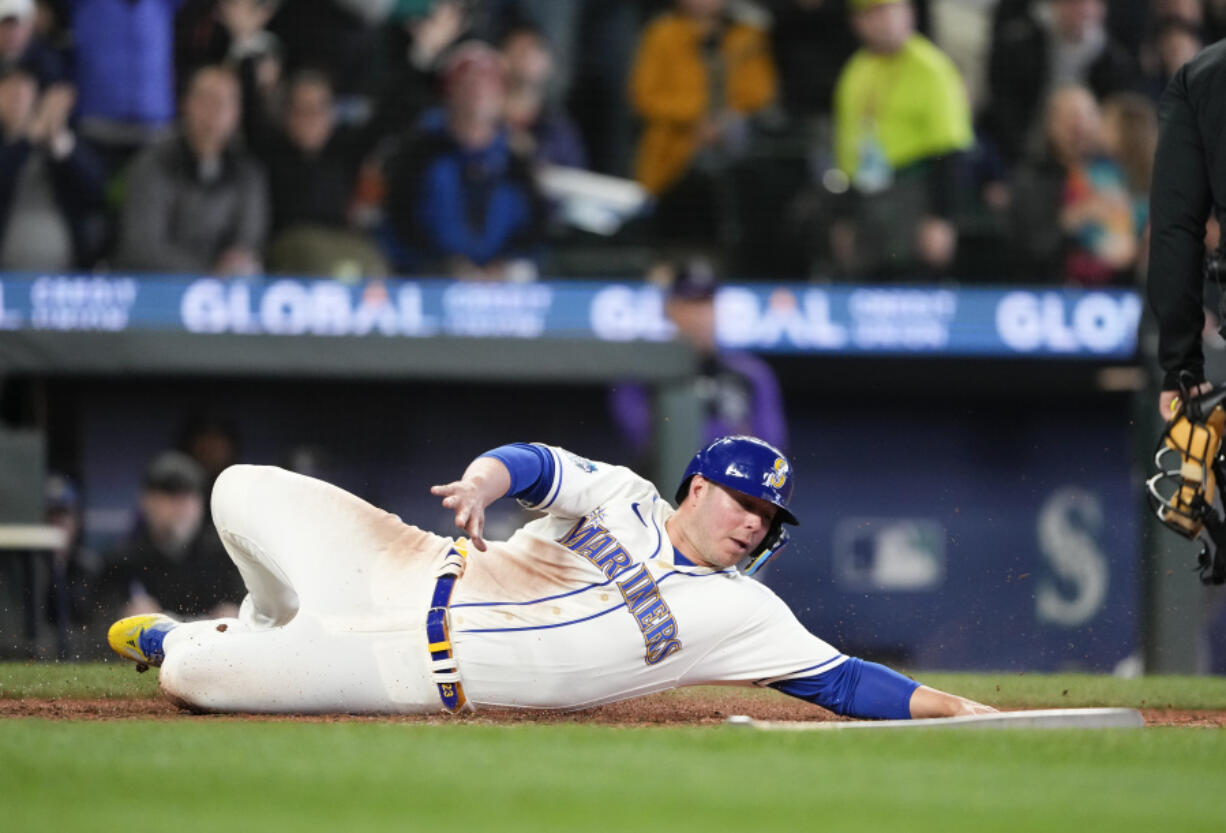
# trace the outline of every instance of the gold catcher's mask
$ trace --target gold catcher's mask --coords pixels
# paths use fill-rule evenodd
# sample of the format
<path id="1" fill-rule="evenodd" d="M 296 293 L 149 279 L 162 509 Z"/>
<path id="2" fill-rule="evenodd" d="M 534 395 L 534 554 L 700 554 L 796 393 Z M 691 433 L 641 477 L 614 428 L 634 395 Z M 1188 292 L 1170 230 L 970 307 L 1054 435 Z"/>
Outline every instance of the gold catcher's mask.
<path id="1" fill-rule="evenodd" d="M 1158 472 L 1146 482 L 1149 500 L 1159 519 L 1169 528 L 1186 538 L 1200 541 L 1203 546 L 1198 561 L 1201 580 L 1207 584 L 1226 584 L 1226 553 L 1221 549 L 1226 540 L 1226 517 L 1221 496 L 1221 481 L 1226 475 L 1226 463 L 1222 455 L 1223 436 L 1226 431 L 1226 389 L 1215 389 L 1199 397 L 1189 396 L 1187 390 L 1181 392 L 1180 405 L 1160 436 L 1155 455 Z"/>

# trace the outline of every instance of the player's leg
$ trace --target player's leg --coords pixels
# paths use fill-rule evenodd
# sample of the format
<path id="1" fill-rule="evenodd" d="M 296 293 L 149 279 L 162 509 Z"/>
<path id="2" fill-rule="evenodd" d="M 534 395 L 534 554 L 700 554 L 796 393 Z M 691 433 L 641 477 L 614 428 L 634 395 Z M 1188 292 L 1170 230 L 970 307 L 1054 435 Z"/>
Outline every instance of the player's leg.
<path id="1" fill-rule="evenodd" d="M 301 609 L 329 618 L 352 616 L 377 618 L 395 610 L 422 609 L 431 589 L 430 569 L 436 555 L 446 548 L 447 540 L 421 530 L 331 484 L 274 467 L 241 465 L 230 467 L 217 478 L 212 497 L 213 519 L 224 545 L 241 572 L 250 594 L 243 604 L 242 620 L 261 625 L 284 625 Z"/>
<path id="2" fill-rule="evenodd" d="M 428 655 L 423 623 L 404 621 L 394 630 L 336 629 L 305 610 L 284 627 L 258 629 L 236 619 L 189 623 L 175 627 L 165 638 L 166 657 L 158 676 L 163 692 L 182 705 L 207 711 L 388 713 L 437 712 L 442 704 L 425 668 Z"/>

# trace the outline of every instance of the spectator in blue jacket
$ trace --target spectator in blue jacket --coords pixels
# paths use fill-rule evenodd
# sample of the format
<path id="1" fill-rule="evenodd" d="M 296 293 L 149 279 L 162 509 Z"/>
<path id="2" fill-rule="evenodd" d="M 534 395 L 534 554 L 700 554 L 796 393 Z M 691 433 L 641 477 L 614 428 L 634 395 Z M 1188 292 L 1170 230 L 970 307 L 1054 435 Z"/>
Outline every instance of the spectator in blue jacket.
<path id="1" fill-rule="evenodd" d="M 68 118 L 75 101 L 72 87 L 56 83 L 40 96 L 36 77 L 20 65 L 0 70 L 0 270 L 62 270 L 90 266 L 102 240 L 103 174 L 101 164 L 69 129 Z"/>
<path id="2" fill-rule="evenodd" d="M 473 42 L 457 47 L 442 72 L 445 100 L 444 110 L 427 111 L 417 129 L 387 163 L 387 217 L 392 234 L 390 258 L 399 270 L 449 274 L 462 279 L 495 280 L 536 277 L 532 257 L 540 242 L 543 205 L 533 177 L 530 160 L 511 148 L 505 117 L 505 83 L 502 57 L 489 46 Z"/>
<path id="3" fill-rule="evenodd" d="M 174 16 L 183 0 L 72 0 L 69 24 L 73 33 L 75 76 L 78 93 L 79 132 L 101 152 L 111 173 L 116 171 L 138 150 L 169 131 L 175 118 L 174 75 Z"/>

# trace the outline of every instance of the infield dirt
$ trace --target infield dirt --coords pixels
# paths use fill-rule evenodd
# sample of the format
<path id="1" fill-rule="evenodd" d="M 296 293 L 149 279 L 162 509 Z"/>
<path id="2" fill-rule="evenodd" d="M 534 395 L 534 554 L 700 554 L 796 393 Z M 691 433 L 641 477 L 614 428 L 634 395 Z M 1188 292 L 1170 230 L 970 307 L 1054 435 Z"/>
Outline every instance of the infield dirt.
<path id="1" fill-rule="evenodd" d="M 801 706 L 787 699 L 775 700 L 734 692 L 705 692 L 680 698 L 670 692 L 574 712 L 484 708 L 474 715 L 350 715 L 346 714 L 290 715 L 237 714 L 215 715 L 190 713 L 161 698 L 88 699 L 50 698 L 0 698 L 0 718 L 37 718 L 59 720 L 227 720 L 298 721 L 302 722 L 379 721 L 437 723 L 454 721 L 499 724 L 528 723 L 578 723 L 630 726 L 672 725 L 718 725 L 734 714 L 746 714 L 762 720 L 836 721 L 844 719 L 816 706 Z M 1149 709 L 1141 709 L 1148 726 L 1175 726 L 1226 728 L 1226 710 Z"/>

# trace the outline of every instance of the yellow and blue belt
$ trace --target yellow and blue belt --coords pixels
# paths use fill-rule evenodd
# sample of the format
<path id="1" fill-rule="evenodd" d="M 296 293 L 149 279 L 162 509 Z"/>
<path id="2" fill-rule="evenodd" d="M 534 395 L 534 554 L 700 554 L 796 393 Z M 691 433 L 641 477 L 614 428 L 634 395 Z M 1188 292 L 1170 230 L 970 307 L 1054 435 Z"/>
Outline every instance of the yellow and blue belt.
<path id="1" fill-rule="evenodd" d="M 437 687 L 444 709 L 452 714 L 466 707 L 471 710 L 464 692 L 450 639 L 448 617 L 448 608 L 455 583 L 464 569 L 466 554 L 466 543 L 462 538 L 450 548 L 438 575 L 426 621 L 426 632 L 431 662 L 431 676 Z"/>

